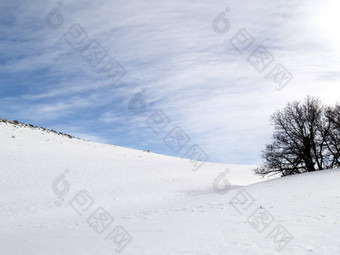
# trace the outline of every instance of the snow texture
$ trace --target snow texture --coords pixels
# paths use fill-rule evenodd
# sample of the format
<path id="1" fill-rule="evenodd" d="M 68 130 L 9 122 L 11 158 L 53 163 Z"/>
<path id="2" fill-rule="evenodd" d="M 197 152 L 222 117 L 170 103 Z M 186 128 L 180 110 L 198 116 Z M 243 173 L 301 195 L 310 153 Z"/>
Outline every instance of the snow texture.
<path id="1" fill-rule="evenodd" d="M 157 255 L 170 254 L 262 254 L 340 254 L 340 212 L 340 173 L 338 169 L 268 180 L 255 176 L 252 170 L 254 166 L 205 163 L 199 170 L 193 172 L 190 160 L 166 156 L 148 152 L 80 140 L 40 129 L 0 122 L 0 254 L 8 255 L 111 254 Z"/>

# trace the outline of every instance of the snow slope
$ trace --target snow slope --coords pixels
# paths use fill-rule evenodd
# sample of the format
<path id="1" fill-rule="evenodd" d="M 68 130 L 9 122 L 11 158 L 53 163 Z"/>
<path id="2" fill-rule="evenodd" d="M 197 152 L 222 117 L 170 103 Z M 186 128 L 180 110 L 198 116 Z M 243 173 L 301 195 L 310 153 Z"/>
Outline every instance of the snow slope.
<path id="1" fill-rule="evenodd" d="M 120 147 L 84 141 L 36 129 L 0 122 L 0 254 L 83 254 L 128 254 L 291 254 L 340 254 L 339 228 L 340 190 L 339 184 L 340 170 L 334 170 L 264 181 L 250 171 L 254 166 L 205 163 L 197 172 L 192 171 L 189 160 L 177 158 Z M 285 247 L 279 252 L 285 242 L 275 242 L 269 232 L 281 225 L 290 233 L 284 236 L 292 238 Z M 262 233 L 258 217 L 249 217 L 254 211 L 264 218 L 263 224 L 268 226 Z M 232 185 L 224 189 L 223 181 Z M 226 173 L 225 168 L 231 169 Z"/>

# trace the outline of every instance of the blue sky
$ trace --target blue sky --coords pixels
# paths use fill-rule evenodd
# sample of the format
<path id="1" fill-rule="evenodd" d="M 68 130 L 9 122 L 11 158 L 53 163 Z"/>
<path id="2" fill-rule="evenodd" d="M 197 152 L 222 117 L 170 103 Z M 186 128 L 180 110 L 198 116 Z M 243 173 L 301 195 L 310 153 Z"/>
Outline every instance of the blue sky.
<path id="1" fill-rule="evenodd" d="M 1 55 L 0 62 L 0 117 L 25 122 L 71 134 L 89 140 L 147 150 L 169 155 L 181 156 L 194 144 L 199 145 L 209 157 L 209 161 L 245 164 L 257 164 L 261 162 L 259 155 L 265 144 L 271 140 L 272 128 L 269 122 L 270 114 L 292 100 L 300 100 L 308 95 L 317 96 L 325 103 L 334 104 L 339 98 L 339 77 L 340 33 L 338 27 L 340 20 L 338 13 L 340 5 L 337 1 L 271 1 L 267 0 L 225 1 L 204 1 L 176 0 L 163 2 L 148 0 L 120 1 L 116 0 L 84 1 L 69 0 L 62 3 L 57 1 L 5 1 L 0 2 L 1 17 L 0 36 Z M 263 72 L 257 71 L 247 59 L 262 44 L 275 59 Z M 162 139 L 176 126 L 180 127 L 191 140 L 177 152 L 172 151 Z M 294 78 L 281 90 L 276 89 L 277 84 L 270 78 L 265 78 L 277 64 L 283 65 Z M 97 42 L 107 54 L 94 68 L 80 54 L 93 41 Z M 100 71 L 110 59 L 114 59 L 126 71 L 118 81 L 113 84 L 108 77 Z M 146 123 L 160 109 L 170 120 L 167 126 L 156 135 Z M 69 34 L 73 25 L 86 31 L 86 38 L 75 49 L 70 46 L 64 36 Z M 247 47 L 243 43 L 241 54 L 230 41 L 244 28 L 254 41 Z M 147 108 L 142 113 L 133 113 L 127 106 L 140 91 Z M 228 30 L 217 34 L 212 24 L 222 12 L 230 25 Z M 62 23 L 54 16 L 49 20 L 57 25 L 53 28 L 45 19 L 54 10 L 63 19 Z"/>

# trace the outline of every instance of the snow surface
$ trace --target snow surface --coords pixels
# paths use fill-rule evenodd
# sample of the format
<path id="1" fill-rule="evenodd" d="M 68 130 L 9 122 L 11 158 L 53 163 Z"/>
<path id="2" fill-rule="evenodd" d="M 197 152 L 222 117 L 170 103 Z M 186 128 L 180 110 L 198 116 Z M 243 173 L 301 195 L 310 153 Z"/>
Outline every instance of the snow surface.
<path id="1" fill-rule="evenodd" d="M 198 171 L 192 171 L 189 160 L 115 146 L 96 143 L 75 139 L 42 130 L 5 123 L 0 124 L 0 254 L 50 255 L 59 254 L 117 254 L 163 254 L 290 254 L 340 254 L 340 197 L 340 170 L 330 170 L 270 180 L 262 179 L 252 173 L 253 166 L 205 163 Z M 271 238 L 277 226 L 282 226 L 289 234 L 285 234 L 286 239 Z M 117 236 L 113 241 L 107 238 L 110 232 L 116 230 L 120 226 L 129 234 Z M 108 212 L 91 217 L 98 207 Z M 112 216 L 114 222 L 103 229 L 110 221 L 108 215 Z M 224 189 L 223 180 L 231 185 Z M 87 194 L 87 199 L 78 194 Z M 63 186 L 71 189 L 62 191 Z M 263 221 L 259 221 L 258 215 L 262 216 Z"/>

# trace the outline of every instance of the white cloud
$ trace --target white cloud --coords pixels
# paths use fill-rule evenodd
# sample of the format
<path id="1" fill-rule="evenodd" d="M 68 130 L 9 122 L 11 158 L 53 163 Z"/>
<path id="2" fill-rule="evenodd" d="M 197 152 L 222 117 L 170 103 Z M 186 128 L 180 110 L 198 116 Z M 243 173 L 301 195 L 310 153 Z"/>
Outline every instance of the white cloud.
<path id="1" fill-rule="evenodd" d="M 213 159 L 233 163 L 254 162 L 264 144 L 270 138 L 271 130 L 268 120 L 270 114 L 289 100 L 300 99 L 309 94 L 320 97 L 324 102 L 333 103 L 337 100 L 340 89 L 336 84 L 339 79 L 339 34 L 337 26 L 339 18 L 335 10 L 338 4 L 329 0 L 324 2 L 314 1 L 273 1 L 265 0 L 234 2 L 219 1 L 200 2 L 188 0 L 158 1 L 151 0 L 137 1 L 74 1 L 66 1 L 60 9 L 65 21 L 64 25 L 58 30 L 50 30 L 44 23 L 45 15 L 56 5 L 40 1 L 34 4 L 28 3 L 17 10 L 18 42 L 1 42 L 2 46 L 9 49 L 8 57 L 21 56 L 2 65 L 3 70 L 10 72 L 30 71 L 46 67 L 51 76 L 58 77 L 60 81 L 40 92 L 24 94 L 23 98 L 31 101 L 62 96 L 54 106 L 44 106 L 35 117 L 59 110 L 71 111 L 79 107 L 88 107 L 108 104 L 118 97 L 126 102 L 142 88 L 146 89 L 145 97 L 149 104 L 149 110 L 161 108 L 198 143 L 207 150 Z M 72 23 L 79 23 L 88 33 L 89 39 L 97 40 L 113 58 L 122 64 L 127 71 L 121 83 L 109 88 L 107 79 L 86 63 L 81 56 L 62 40 L 62 36 Z M 293 82 L 280 92 L 275 90 L 275 84 L 264 77 L 267 72 L 259 73 L 247 62 L 247 56 L 261 43 L 275 56 L 275 63 L 282 63 L 294 76 Z M 230 45 L 229 40 L 240 28 L 245 28 L 256 39 L 255 44 L 242 56 Z M 212 30 L 212 21 L 227 5 L 231 8 L 227 16 L 231 23 L 229 34 L 219 35 Z M 99 120 L 108 123 L 124 121 L 128 119 L 115 111 L 104 110 Z M 80 96 L 85 92 L 93 94 L 91 98 L 82 103 L 69 103 L 73 96 Z M 139 117 L 128 122 L 127 129 L 143 126 L 145 119 Z M 27 22 L 31 22 L 32 29 L 19 27 Z"/>

